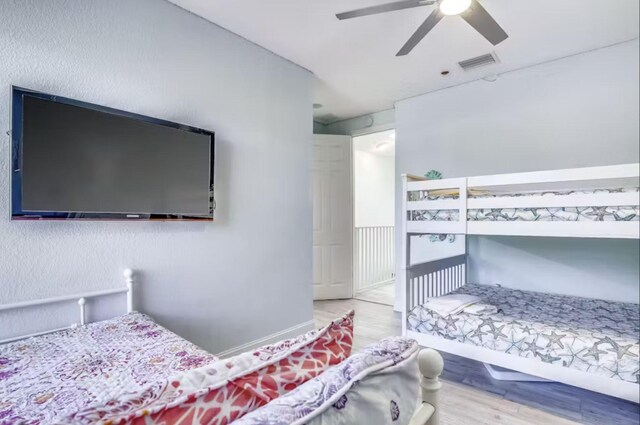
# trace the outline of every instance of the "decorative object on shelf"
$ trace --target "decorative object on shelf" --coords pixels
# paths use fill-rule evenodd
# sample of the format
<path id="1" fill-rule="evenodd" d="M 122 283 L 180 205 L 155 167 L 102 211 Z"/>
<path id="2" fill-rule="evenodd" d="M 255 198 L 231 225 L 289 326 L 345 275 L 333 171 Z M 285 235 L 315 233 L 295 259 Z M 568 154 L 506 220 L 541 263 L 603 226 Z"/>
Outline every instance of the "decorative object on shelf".
<path id="1" fill-rule="evenodd" d="M 446 241 L 450 243 L 453 243 L 456 239 L 456 235 L 449 235 L 442 233 L 444 234 L 436 235 L 429 235 L 429 241 L 432 242 L 442 242 Z"/>
<path id="2" fill-rule="evenodd" d="M 442 179 L 442 174 L 440 171 L 434 170 L 429 170 L 425 175 L 425 177 L 429 180 L 438 180 Z"/>
<path id="3" fill-rule="evenodd" d="M 426 234 L 424 235 L 420 235 L 419 237 L 427 236 L 428 237 L 430 242 L 433 243 L 439 242 L 443 242 L 448 241 L 446 242 L 453 243 L 456 239 L 456 235 L 454 234 Z"/>

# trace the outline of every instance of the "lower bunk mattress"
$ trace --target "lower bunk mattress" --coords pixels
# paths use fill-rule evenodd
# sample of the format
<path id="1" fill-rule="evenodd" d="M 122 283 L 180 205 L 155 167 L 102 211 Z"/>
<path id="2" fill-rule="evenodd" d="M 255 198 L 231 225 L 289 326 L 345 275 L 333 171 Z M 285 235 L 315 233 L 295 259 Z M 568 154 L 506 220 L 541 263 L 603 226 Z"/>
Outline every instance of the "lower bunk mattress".
<path id="1" fill-rule="evenodd" d="M 481 298 L 483 303 L 495 306 L 498 311 L 474 314 L 462 312 L 443 317 L 421 305 L 414 307 L 407 316 L 407 326 L 409 330 L 436 336 L 527 358 L 535 358 L 542 362 L 554 364 L 632 383 L 640 383 L 640 309 L 638 304 L 626 303 L 517 290 L 496 286 L 469 284 L 452 293 L 473 295 Z"/>

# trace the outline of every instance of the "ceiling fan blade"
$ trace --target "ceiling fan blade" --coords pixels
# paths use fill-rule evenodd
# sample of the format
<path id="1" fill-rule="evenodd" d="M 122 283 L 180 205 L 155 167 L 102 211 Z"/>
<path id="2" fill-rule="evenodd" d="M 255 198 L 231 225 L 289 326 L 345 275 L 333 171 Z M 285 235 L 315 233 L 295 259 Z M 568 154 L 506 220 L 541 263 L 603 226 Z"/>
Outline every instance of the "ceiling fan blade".
<path id="1" fill-rule="evenodd" d="M 508 38 L 508 35 L 486 10 L 477 0 L 473 0 L 471 7 L 461 14 L 460 16 L 490 42 L 494 45 L 496 45 Z"/>
<path id="2" fill-rule="evenodd" d="M 341 20 L 377 14 L 423 6 L 429 6 L 437 2 L 434 0 L 402 0 L 404 1 L 393 2 L 365 8 L 359 9 L 337 14 L 336 17 Z"/>
<path id="3" fill-rule="evenodd" d="M 416 46 L 435 26 L 444 16 L 439 9 L 435 9 L 405 44 L 396 56 L 404 56 L 413 50 Z"/>

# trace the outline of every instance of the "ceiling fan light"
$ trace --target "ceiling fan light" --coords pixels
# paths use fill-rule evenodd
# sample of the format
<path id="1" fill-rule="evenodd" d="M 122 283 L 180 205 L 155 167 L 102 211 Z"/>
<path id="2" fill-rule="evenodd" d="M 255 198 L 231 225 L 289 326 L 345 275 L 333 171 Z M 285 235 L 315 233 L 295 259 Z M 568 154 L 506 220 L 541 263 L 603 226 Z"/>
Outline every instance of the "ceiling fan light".
<path id="1" fill-rule="evenodd" d="M 440 10 L 443 14 L 451 16 L 452 15 L 458 15 L 462 13 L 468 9 L 471 5 L 471 0 L 441 0 L 439 6 Z"/>

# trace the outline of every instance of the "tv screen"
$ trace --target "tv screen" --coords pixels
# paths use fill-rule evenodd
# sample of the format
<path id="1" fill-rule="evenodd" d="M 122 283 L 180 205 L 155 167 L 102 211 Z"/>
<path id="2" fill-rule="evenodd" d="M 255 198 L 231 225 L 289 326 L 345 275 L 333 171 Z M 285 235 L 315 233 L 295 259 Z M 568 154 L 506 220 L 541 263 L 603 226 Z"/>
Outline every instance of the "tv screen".
<path id="1" fill-rule="evenodd" d="M 14 219 L 116 219 L 213 220 L 214 133 L 204 130 L 73 100 L 22 89 L 14 88 L 12 128 L 13 150 L 12 215 Z"/>

